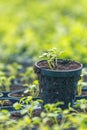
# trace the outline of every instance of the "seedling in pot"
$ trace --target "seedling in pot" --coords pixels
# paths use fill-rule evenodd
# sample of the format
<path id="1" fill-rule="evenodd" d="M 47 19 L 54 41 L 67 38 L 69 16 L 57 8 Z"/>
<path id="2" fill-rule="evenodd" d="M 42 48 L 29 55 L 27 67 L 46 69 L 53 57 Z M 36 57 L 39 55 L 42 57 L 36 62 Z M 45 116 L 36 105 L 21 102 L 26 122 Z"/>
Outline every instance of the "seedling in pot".
<path id="1" fill-rule="evenodd" d="M 39 89 L 38 85 L 39 87 L 38 80 L 35 80 L 32 84 L 28 85 L 28 84 L 23 85 L 28 87 L 24 92 L 24 94 L 30 93 L 31 96 L 36 97 L 39 95 Z"/>
<path id="2" fill-rule="evenodd" d="M 29 97 L 25 97 L 21 98 L 19 102 L 17 102 L 13 105 L 16 110 L 22 109 L 21 112 L 22 115 L 28 114 L 30 118 L 31 116 L 32 118 L 32 114 L 35 109 L 39 109 L 38 108 L 42 102 L 42 100 L 38 100 L 40 99 L 34 101 L 32 96 L 27 96 Z"/>
<path id="3" fill-rule="evenodd" d="M 64 103 L 64 105 L 61 105 L 61 109 L 62 107 L 63 109 L 68 107 L 68 103 L 70 102 L 72 106 L 76 94 L 77 88 L 77 84 L 80 78 L 81 72 L 83 65 L 81 63 L 68 59 L 59 58 L 60 56 L 63 52 L 58 53 L 56 48 L 54 48 L 43 54 L 44 55 L 40 56 L 46 60 L 41 60 L 36 63 L 35 64 L 34 69 L 36 74 L 39 81 L 39 90 L 40 90 L 39 94 L 40 98 L 44 100 L 44 104 L 49 103 L 53 103 L 59 101 L 63 101 Z"/>
<path id="4" fill-rule="evenodd" d="M 43 53 L 40 57 L 41 58 L 47 61 L 48 63 L 49 68 L 53 70 L 58 69 L 58 60 L 64 51 L 62 51 L 58 52 L 57 49 L 58 48 L 55 48 L 51 49 Z"/>

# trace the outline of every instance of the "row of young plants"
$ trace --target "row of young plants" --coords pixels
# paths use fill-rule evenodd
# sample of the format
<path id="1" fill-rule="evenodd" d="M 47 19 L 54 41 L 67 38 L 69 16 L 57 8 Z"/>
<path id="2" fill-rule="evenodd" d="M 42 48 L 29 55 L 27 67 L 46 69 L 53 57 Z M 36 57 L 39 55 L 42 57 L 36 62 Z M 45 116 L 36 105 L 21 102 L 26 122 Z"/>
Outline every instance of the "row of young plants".
<path id="1" fill-rule="evenodd" d="M 87 127 L 86 123 L 87 115 L 86 117 L 87 107 L 87 97 L 86 95 L 81 97 L 76 96 L 78 90 L 79 94 L 81 93 L 82 85 L 87 83 L 82 82 L 80 79 L 82 64 L 78 63 L 78 62 L 66 59 L 60 59 L 60 54 L 62 53 L 58 53 L 57 49 L 55 48 L 45 52 L 41 57 L 45 59 L 36 63 L 34 67 L 34 71 L 38 76 L 39 84 L 38 86 L 38 81 L 35 81 L 30 85 L 27 78 L 23 85 L 23 82 L 21 82 L 25 89 L 21 90 L 17 94 L 18 90 L 8 94 L 5 100 L 2 100 L 2 96 L 0 100 L 0 105 L 1 112 L 0 112 L 2 120 L 0 120 L 0 124 L 1 130 L 7 129 L 31 130 L 32 129 L 44 130 L 45 129 L 49 130 L 50 129 L 54 130 L 58 129 L 63 130 L 72 130 L 70 129 L 77 130 L 86 129 Z M 7 112 L 6 104 L 9 104 L 9 106 L 14 109 L 9 111 L 11 112 Z M 25 74 L 27 69 L 24 66 L 25 72 L 24 70 L 25 73 L 22 72 L 22 76 L 25 77 L 30 78 L 28 77 L 30 76 Z M 17 71 L 14 76 L 19 76 L 21 79 L 21 74 Z M 13 105 L 11 101 L 12 100 L 13 96 L 16 101 L 17 102 Z M 7 98 L 10 94 L 11 99 Z M 0 81 L 4 81 L 0 83 L 5 83 L 5 80 Z M 14 88 L 19 89 L 17 85 L 16 87 Z M 8 103 L 8 99 L 10 102 L 11 104 Z M 78 83 L 79 79 L 81 81 Z M 7 76 L 6 80 L 9 77 Z M 10 73 L 12 72 L 11 70 Z M 82 100 L 77 100 L 80 99 Z"/>
<path id="2" fill-rule="evenodd" d="M 23 109 L 20 111 L 21 115 L 21 117 L 16 111 L 16 119 L 14 113 L 9 113 L 8 111 L 4 110 L 0 111 L 0 129 L 3 130 L 8 130 L 12 129 L 13 130 L 17 129 L 22 130 L 84 130 L 82 129 L 86 130 L 87 128 L 87 100 L 83 99 L 81 100 L 77 100 L 76 105 L 74 105 L 74 108 L 73 108 L 69 106 L 68 109 L 65 109 L 63 110 L 59 107 L 61 103 L 58 102 L 53 104 L 47 104 L 42 107 L 44 108 L 37 107 L 35 106 L 39 106 L 37 105 L 42 103 L 42 101 L 41 100 L 33 101 L 31 96 L 30 96 L 25 99 L 27 100 L 21 99 L 20 102 L 21 102 L 20 105 Z M 14 104 L 14 106 L 17 110 L 20 108 L 18 103 Z M 23 107 L 23 104 L 25 101 L 26 106 L 24 105 Z M 22 102 L 23 100 L 23 103 Z"/>

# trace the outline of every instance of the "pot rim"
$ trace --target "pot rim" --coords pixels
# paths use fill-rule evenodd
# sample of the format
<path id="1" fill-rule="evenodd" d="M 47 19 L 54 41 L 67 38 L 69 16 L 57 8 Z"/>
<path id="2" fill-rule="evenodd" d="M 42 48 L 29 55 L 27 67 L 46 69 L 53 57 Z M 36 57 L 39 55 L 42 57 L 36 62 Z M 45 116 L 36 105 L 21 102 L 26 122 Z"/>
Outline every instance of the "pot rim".
<path id="1" fill-rule="evenodd" d="M 14 107 L 12 106 L 2 106 L 1 108 L 0 106 L 0 110 L 7 110 L 9 112 L 16 111 Z"/>
<path id="2" fill-rule="evenodd" d="M 12 99 L 20 101 L 19 100 L 23 97 L 11 96 L 11 94 L 12 94 L 24 92 L 26 89 L 25 87 L 24 89 L 23 89 L 16 91 L 16 90 L 12 92 L 11 91 L 8 95 L 8 99 Z M 40 97 L 32 97 L 32 100 L 36 100 L 41 98 Z"/>
<path id="3" fill-rule="evenodd" d="M 0 100 L 4 100 L 15 101 L 19 101 L 19 99 L 17 99 L 10 97 L 6 98 L 8 97 L 0 97 Z"/>
<path id="4" fill-rule="evenodd" d="M 23 89 L 19 90 L 17 90 L 13 91 L 8 94 L 9 99 L 10 98 L 12 98 L 16 99 L 16 98 L 20 99 L 20 97 L 15 96 L 11 96 L 11 94 L 20 93 L 26 90 L 26 88 Z"/>
<path id="5" fill-rule="evenodd" d="M 36 67 L 41 70 L 52 72 L 62 72 L 60 73 L 65 72 L 67 72 L 65 73 L 70 72 L 77 71 L 82 69 L 83 68 L 83 64 L 82 64 L 79 62 L 73 60 L 67 59 L 57 59 L 60 60 L 68 60 L 76 63 L 80 65 L 81 66 L 76 69 L 66 70 L 54 70 L 43 68 L 38 65 L 38 63 L 45 61 L 48 61 L 46 60 L 42 60 L 38 61 L 35 63 L 35 67 Z"/>

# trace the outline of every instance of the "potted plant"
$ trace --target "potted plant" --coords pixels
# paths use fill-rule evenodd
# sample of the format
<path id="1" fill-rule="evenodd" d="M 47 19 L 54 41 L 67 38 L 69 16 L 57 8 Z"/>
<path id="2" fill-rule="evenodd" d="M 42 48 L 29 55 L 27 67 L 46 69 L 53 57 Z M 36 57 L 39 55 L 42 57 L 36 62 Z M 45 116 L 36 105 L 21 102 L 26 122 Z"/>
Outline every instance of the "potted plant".
<path id="1" fill-rule="evenodd" d="M 74 100 L 76 94 L 77 88 L 77 84 L 80 78 L 80 76 L 82 68 L 83 65 L 78 62 L 67 59 L 59 59 L 61 52 L 59 53 L 57 53 L 57 49 L 55 48 L 54 48 L 42 54 L 44 55 L 40 56 L 45 59 L 40 61 L 39 60 L 36 64 L 35 62 L 34 70 L 38 77 L 39 83 L 39 91 L 40 89 L 39 95 L 44 101 L 44 103 L 53 103 L 59 101 L 63 101 L 64 103 L 65 104 L 61 107 L 65 108 L 67 107 L 69 102 L 72 104 Z"/>

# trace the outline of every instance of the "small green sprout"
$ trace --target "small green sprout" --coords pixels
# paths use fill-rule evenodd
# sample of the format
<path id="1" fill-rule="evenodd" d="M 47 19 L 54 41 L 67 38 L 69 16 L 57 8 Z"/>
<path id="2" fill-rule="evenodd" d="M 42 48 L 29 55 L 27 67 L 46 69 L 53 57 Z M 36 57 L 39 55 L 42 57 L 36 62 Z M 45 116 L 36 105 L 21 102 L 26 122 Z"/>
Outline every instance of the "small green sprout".
<path id="1" fill-rule="evenodd" d="M 59 59 L 61 55 L 64 51 L 59 52 L 58 53 L 57 48 L 52 48 L 54 49 L 51 49 L 43 53 L 41 57 L 40 55 L 40 58 L 47 60 L 48 65 L 50 69 L 57 69 L 58 67 L 58 59 Z"/>
<path id="2" fill-rule="evenodd" d="M 85 99 L 79 99 L 81 100 L 77 100 L 75 105 L 73 106 L 76 108 L 81 110 L 85 113 L 87 109 L 87 100 Z"/>
<path id="3" fill-rule="evenodd" d="M 13 107 L 17 110 L 19 110 L 24 106 L 20 103 L 17 102 L 13 104 Z"/>

